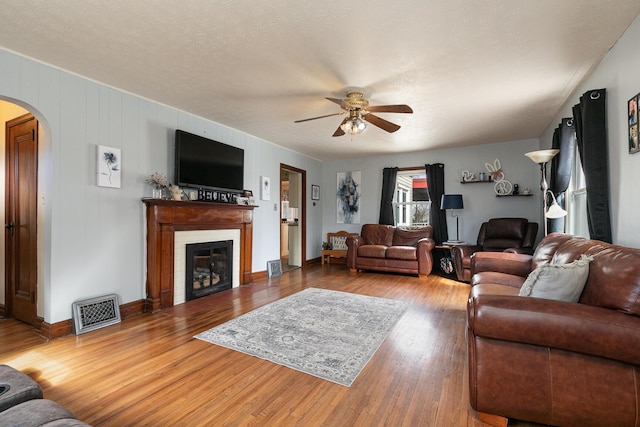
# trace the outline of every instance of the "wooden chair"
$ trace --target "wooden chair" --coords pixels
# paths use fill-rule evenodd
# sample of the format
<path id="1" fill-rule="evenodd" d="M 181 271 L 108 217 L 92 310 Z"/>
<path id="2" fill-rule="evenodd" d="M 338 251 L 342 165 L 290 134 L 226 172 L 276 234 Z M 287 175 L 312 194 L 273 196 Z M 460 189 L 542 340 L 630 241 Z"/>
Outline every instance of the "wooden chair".
<path id="1" fill-rule="evenodd" d="M 329 246 L 327 249 L 323 248 L 322 253 L 322 265 L 324 265 L 326 257 L 327 264 L 330 264 L 330 258 L 346 258 L 347 252 L 346 238 L 350 236 L 357 236 L 359 233 L 349 233 L 345 231 L 338 231 L 340 232 L 327 233 L 327 239 L 326 241 Z"/>

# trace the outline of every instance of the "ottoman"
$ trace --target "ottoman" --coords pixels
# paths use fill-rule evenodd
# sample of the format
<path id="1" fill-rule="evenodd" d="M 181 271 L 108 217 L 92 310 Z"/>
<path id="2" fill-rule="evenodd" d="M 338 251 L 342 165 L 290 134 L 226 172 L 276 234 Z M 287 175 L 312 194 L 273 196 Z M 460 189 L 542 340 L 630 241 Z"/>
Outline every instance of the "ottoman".
<path id="1" fill-rule="evenodd" d="M 0 365 L 0 412 L 18 404 L 30 400 L 43 398 L 43 392 L 39 385 L 27 375 L 7 365 Z"/>

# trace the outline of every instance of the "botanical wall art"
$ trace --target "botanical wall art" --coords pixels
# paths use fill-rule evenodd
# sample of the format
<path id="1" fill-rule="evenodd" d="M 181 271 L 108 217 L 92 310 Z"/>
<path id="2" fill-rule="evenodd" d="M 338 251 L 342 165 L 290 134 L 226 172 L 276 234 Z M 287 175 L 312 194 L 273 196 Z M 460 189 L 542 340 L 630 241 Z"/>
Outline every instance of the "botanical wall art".
<path id="1" fill-rule="evenodd" d="M 640 93 L 631 98 L 628 102 L 628 121 L 629 153 L 632 154 L 640 151 L 638 137 L 638 102 L 640 97 Z"/>
<path id="2" fill-rule="evenodd" d="M 270 184 L 270 178 L 268 177 L 263 176 L 262 178 L 261 176 L 261 199 L 264 200 L 270 200 L 271 185 Z"/>
<path id="3" fill-rule="evenodd" d="M 121 188 L 121 149 L 99 145 L 97 151 L 97 185 L 102 187 Z"/>
<path id="4" fill-rule="evenodd" d="M 361 171 L 353 171 L 351 172 L 341 172 L 337 173 L 337 223 L 346 224 L 360 224 L 360 205 L 359 205 L 361 194 Z"/>

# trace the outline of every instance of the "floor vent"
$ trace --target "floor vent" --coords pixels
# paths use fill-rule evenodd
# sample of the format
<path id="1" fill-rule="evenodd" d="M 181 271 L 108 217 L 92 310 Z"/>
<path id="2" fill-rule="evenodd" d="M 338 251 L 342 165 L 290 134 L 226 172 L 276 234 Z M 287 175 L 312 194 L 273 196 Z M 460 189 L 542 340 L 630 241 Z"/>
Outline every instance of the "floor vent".
<path id="1" fill-rule="evenodd" d="M 100 297 L 74 302 L 72 306 L 73 316 L 76 335 L 121 322 L 121 320 L 117 295 L 113 294 Z"/>

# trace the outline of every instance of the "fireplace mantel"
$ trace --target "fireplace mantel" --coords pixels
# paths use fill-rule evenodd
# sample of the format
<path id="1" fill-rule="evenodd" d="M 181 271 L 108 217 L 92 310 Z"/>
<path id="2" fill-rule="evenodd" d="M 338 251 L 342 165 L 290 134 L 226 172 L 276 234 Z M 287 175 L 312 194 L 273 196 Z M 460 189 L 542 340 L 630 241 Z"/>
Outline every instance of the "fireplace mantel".
<path id="1" fill-rule="evenodd" d="M 145 312 L 155 312 L 161 309 L 173 306 L 174 260 L 174 235 L 175 231 L 205 230 L 240 229 L 240 285 L 252 282 L 251 270 L 252 266 L 252 227 L 254 206 L 209 202 L 164 200 L 143 198 L 142 202 L 146 205 L 147 240 L 147 263 Z"/>

